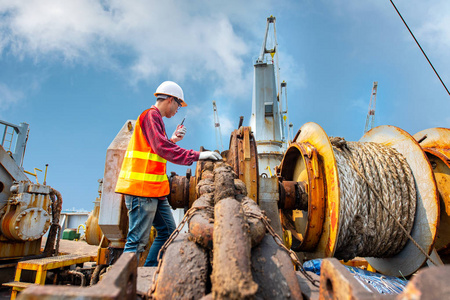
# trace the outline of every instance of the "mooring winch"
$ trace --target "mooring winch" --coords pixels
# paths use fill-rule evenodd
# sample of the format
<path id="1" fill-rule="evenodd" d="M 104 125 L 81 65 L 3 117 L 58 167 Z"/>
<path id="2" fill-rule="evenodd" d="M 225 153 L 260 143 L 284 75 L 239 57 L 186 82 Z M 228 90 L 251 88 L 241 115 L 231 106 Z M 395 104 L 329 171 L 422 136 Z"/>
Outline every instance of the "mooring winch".
<path id="1" fill-rule="evenodd" d="M 329 138 L 320 126 L 314 123 L 307 123 L 301 128 L 286 152 L 278 170 L 278 187 L 273 191 L 277 196 L 284 236 L 292 236 L 290 247 L 296 251 L 306 252 L 308 258 L 336 257 L 347 260 L 357 257 L 366 257 L 372 267 L 387 275 L 405 276 L 413 273 L 424 263 L 433 248 L 439 221 L 439 198 L 433 169 L 420 145 L 407 132 L 392 126 L 380 126 L 365 134 L 359 142 L 347 142 L 343 139 Z M 250 134 L 246 141 L 243 134 L 250 129 L 242 127 L 231 136 L 230 149 L 224 153 L 224 158 L 233 168 L 238 177 L 245 182 L 250 198 L 258 202 L 260 194 L 257 157 L 253 139 Z M 197 177 L 187 174 L 187 176 L 172 176 L 171 205 L 178 208 L 189 208 L 199 196 Z M 199 162 L 195 173 L 200 175 L 205 162 Z M 446 165 L 441 159 L 436 165 Z M 418 243 L 418 248 L 411 239 Z"/>
<path id="2" fill-rule="evenodd" d="M 329 138 L 321 127 L 313 122 L 303 125 L 285 155 L 280 170 L 283 185 L 288 186 L 297 181 L 298 191 L 308 195 L 308 206 L 304 205 L 298 208 L 282 209 L 282 222 L 284 227 L 292 232 L 294 248 L 300 251 L 307 251 L 307 257 L 337 257 L 343 259 L 350 259 L 356 256 L 366 256 L 371 266 L 384 274 L 400 276 L 399 272 L 406 276 L 416 271 L 426 259 L 425 255 L 409 240 L 401 229 L 402 226 L 428 255 L 431 252 L 436 235 L 439 218 L 439 207 L 436 185 L 431 166 L 420 146 L 407 132 L 392 126 L 381 126 L 373 129 L 364 135 L 359 142 L 348 143 L 343 140 Z"/>

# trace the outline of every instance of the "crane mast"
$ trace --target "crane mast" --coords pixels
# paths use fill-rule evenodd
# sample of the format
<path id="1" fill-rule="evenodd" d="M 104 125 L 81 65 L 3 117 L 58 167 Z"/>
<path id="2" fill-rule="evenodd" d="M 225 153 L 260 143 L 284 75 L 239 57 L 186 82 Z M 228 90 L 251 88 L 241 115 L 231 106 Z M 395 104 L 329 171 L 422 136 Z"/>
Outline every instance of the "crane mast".
<path id="1" fill-rule="evenodd" d="M 213 107 L 214 119 L 215 133 L 216 139 L 217 149 L 221 149 L 219 150 L 222 151 L 224 150 L 223 145 L 221 131 L 219 118 L 217 109 L 216 102 L 214 101 L 212 101 Z"/>
<path id="2" fill-rule="evenodd" d="M 378 82 L 373 82 L 373 86 L 370 101 L 366 121 L 364 133 L 365 133 L 374 127 L 375 112 L 376 106 L 376 100 L 377 88 Z"/>
<path id="3" fill-rule="evenodd" d="M 260 173 L 275 174 L 274 169 L 281 161 L 284 152 L 287 148 L 287 143 L 286 135 L 289 131 L 286 127 L 287 123 L 287 98 L 283 96 L 283 90 L 286 91 L 286 82 L 280 83 L 279 65 L 276 32 L 276 17 L 270 16 L 267 20 L 264 38 L 260 54 L 254 65 L 254 82 L 252 102 L 252 113 L 250 123 L 255 139 L 257 146 L 259 167 Z M 268 45 L 269 32 L 273 33 L 273 45 Z M 283 98 L 286 103 L 283 110 Z"/>

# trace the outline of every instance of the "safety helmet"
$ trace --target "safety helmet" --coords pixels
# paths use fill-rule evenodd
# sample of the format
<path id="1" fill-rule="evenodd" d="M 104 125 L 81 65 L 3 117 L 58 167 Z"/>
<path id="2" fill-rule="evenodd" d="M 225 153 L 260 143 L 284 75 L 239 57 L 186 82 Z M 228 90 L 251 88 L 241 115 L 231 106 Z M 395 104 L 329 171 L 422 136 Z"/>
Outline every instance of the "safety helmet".
<path id="1" fill-rule="evenodd" d="M 159 94 L 160 95 L 164 95 L 171 96 L 178 98 L 181 102 L 182 107 L 186 107 L 187 105 L 185 101 L 184 100 L 184 96 L 182 88 L 176 83 L 172 81 L 165 81 L 159 85 L 154 94 L 157 98 Z"/>

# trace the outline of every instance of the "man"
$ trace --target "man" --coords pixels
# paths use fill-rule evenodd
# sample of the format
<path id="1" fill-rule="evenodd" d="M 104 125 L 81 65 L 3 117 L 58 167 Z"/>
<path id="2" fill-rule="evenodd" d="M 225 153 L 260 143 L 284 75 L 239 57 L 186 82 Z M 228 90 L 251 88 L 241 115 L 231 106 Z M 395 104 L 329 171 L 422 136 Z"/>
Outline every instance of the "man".
<path id="1" fill-rule="evenodd" d="M 222 158 L 219 154 L 211 151 L 200 152 L 181 148 L 176 143 L 184 138 L 187 129 L 182 125 L 178 125 L 170 140 L 166 135 L 163 117 L 170 118 L 176 114 L 180 107 L 186 107 L 183 92 L 179 85 L 171 81 L 165 81 L 155 91 L 156 103 L 151 108 L 144 111 L 136 121 L 135 128 L 127 149 L 116 186 L 116 192 L 124 194 L 129 217 L 129 229 L 124 252 L 136 252 L 138 259 L 148 242 L 152 224 L 158 233 L 151 247 L 144 266 L 157 266 L 157 257 L 159 250 L 174 230 L 176 226 L 167 197 L 170 192 L 168 179 L 166 173 L 166 161 L 182 165 L 190 165 L 195 161 L 205 159 L 218 160 Z"/>

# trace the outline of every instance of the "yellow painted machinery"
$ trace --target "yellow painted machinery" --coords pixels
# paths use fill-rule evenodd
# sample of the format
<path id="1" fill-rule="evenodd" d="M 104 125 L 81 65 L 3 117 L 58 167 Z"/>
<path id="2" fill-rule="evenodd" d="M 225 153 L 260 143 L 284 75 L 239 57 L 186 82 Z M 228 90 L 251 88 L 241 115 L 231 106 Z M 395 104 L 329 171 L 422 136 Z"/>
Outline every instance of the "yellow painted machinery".
<path id="1" fill-rule="evenodd" d="M 415 272 L 425 261 L 433 248 L 439 223 L 439 204 L 436 184 L 431 166 L 424 152 L 416 141 L 409 134 L 398 128 L 391 126 L 381 126 L 373 129 L 364 135 L 359 142 L 347 142 L 343 139 L 329 138 L 321 127 L 314 123 L 307 123 L 300 130 L 285 155 L 280 170 L 281 183 L 291 195 L 295 193 L 296 197 L 286 197 L 282 209 L 282 226 L 292 234 L 293 246 L 297 251 L 305 251 L 308 258 L 321 257 L 335 257 L 346 260 L 359 256 L 365 257 L 374 268 L 384 274 L 398 276 L 406 276 Z"/>

